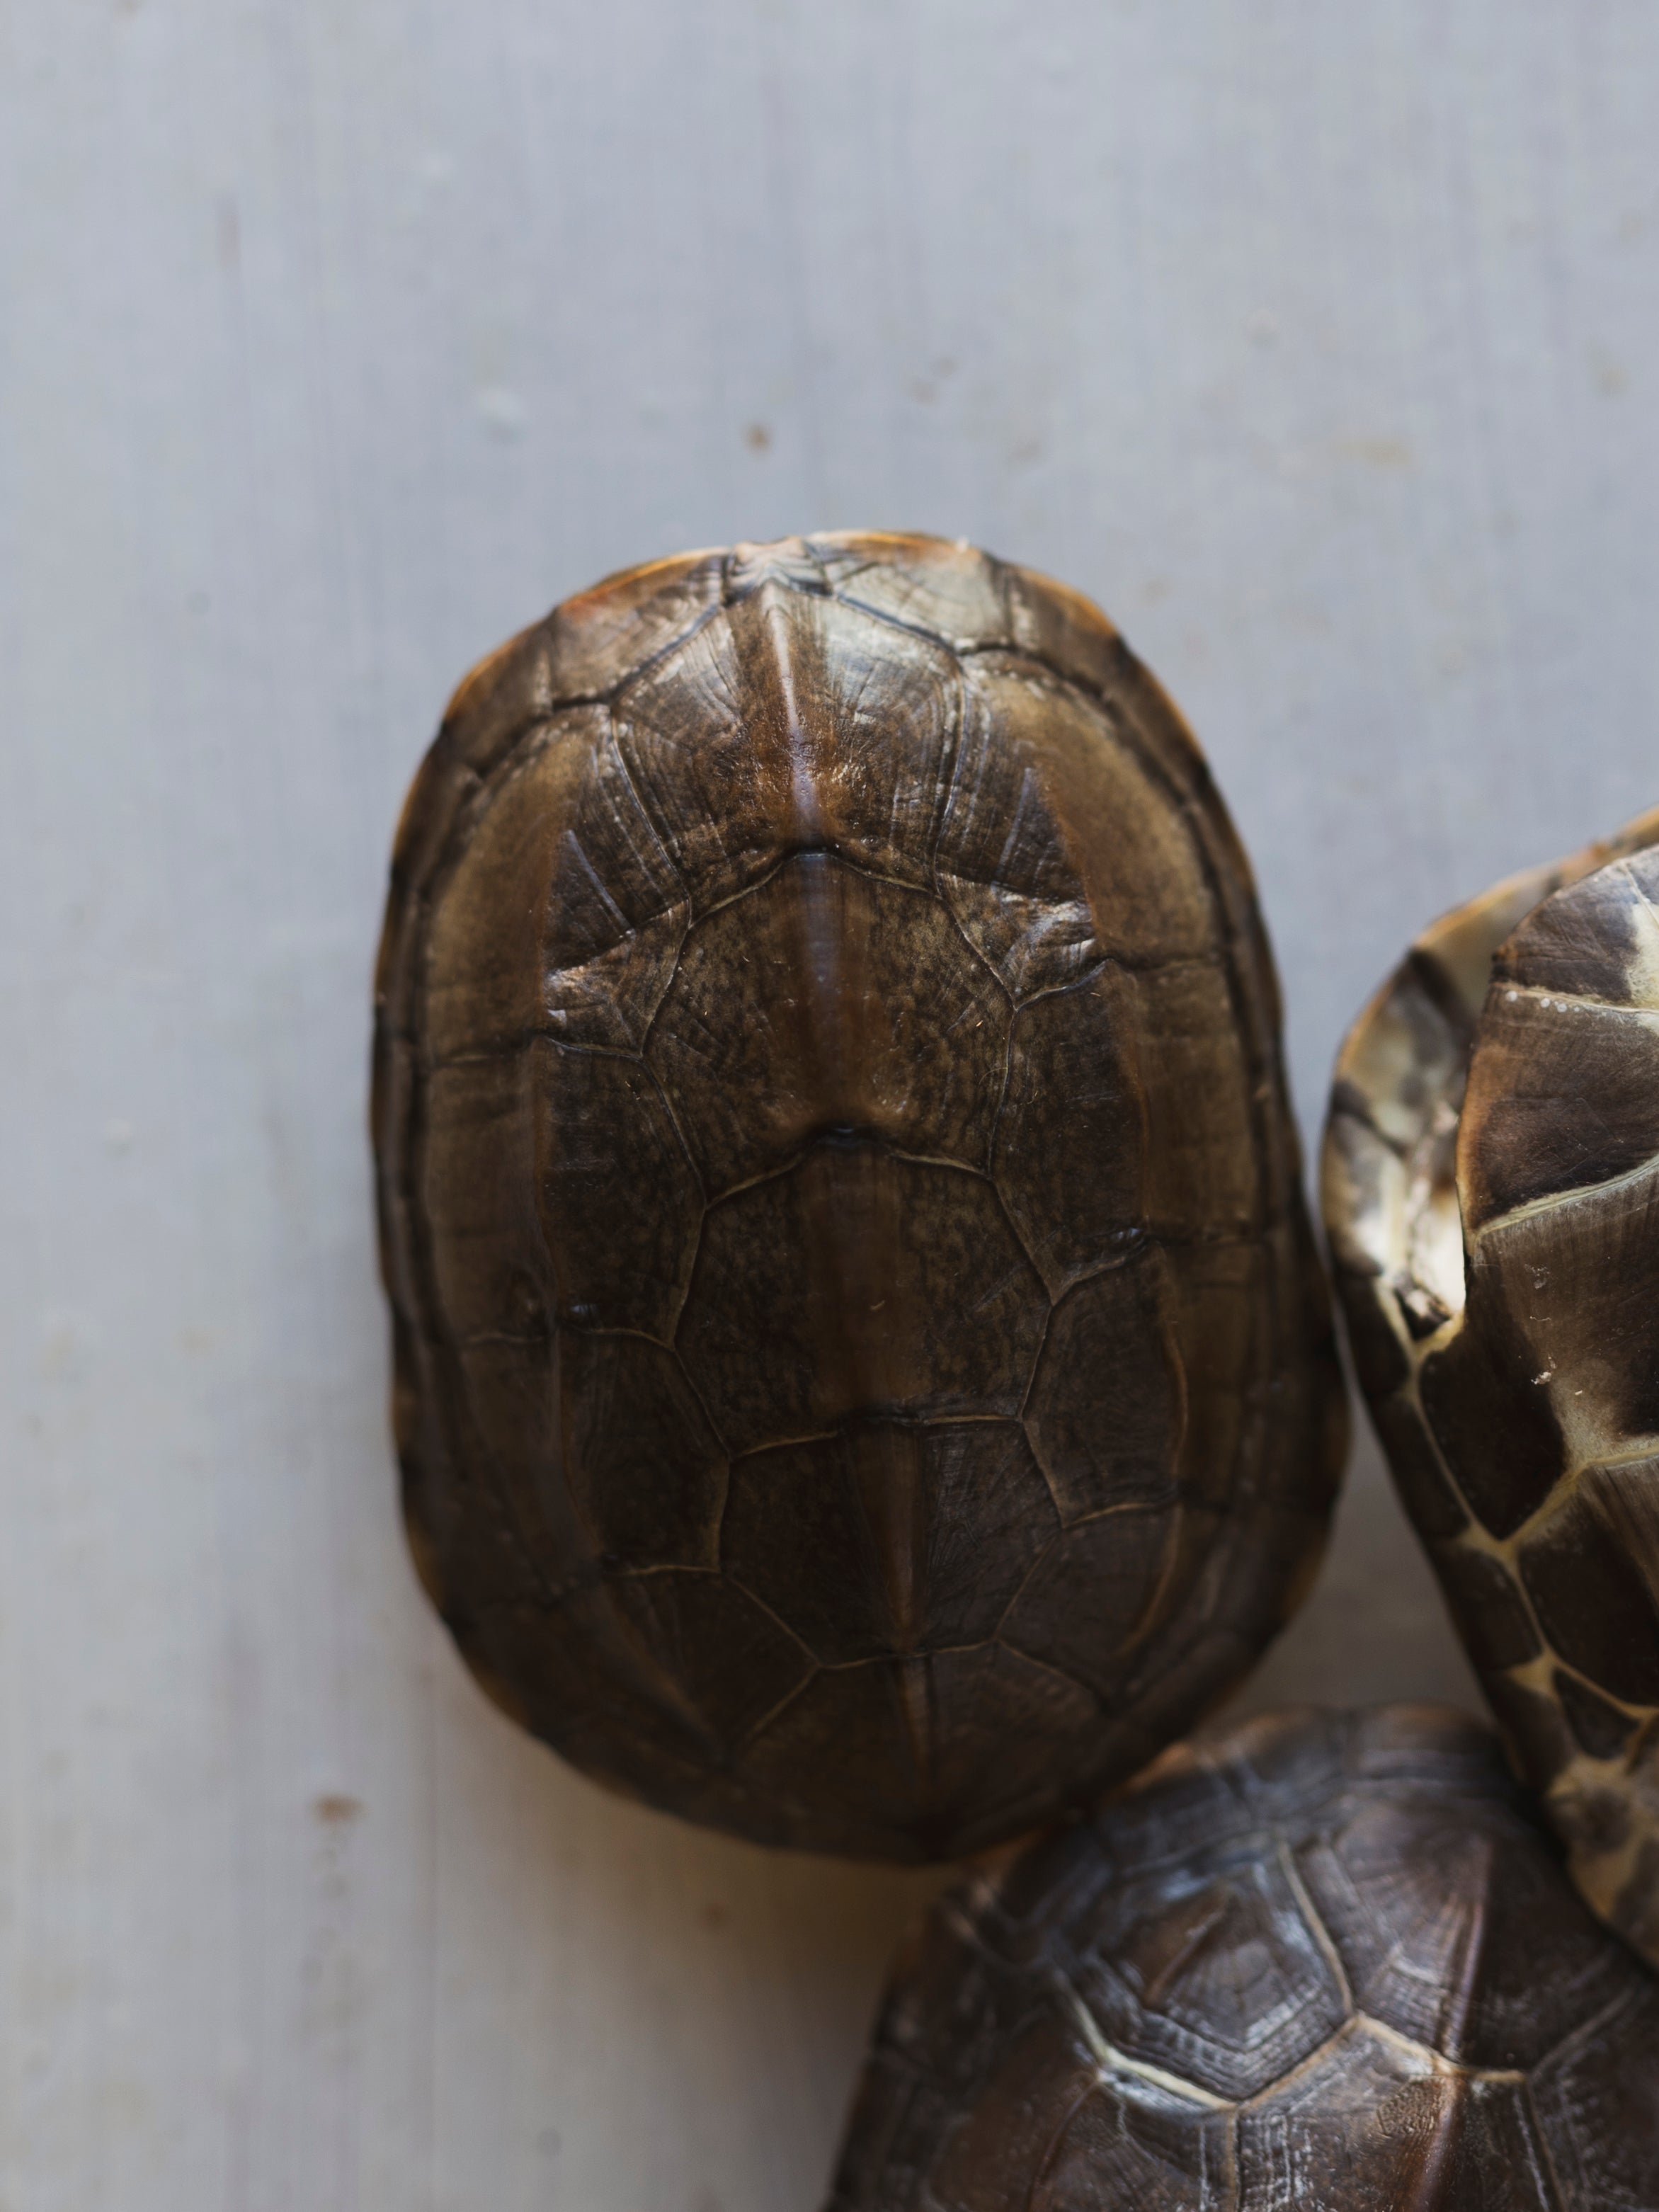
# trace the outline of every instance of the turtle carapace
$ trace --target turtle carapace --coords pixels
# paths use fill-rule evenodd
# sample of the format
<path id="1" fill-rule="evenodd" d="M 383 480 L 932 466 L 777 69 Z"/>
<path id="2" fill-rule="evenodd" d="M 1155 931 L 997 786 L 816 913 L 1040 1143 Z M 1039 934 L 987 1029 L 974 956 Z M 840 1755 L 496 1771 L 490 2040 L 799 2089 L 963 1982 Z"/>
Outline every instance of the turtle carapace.
<path id="1" fill-rule="evenodd" d="M 956 1855 L 1019 1832 L 1146 1762 L 1224 1692 L 1285 1618 L 1319 1553 L 1345 1431 L 1324 1288 L 1305 1219 L 1279 1054 L 1277 992 L 1246 862 L 1198 750 L 1170 702 L 1097 611 L 1069 591 L 953 543 L 848 533 L 682 556 L 612 578 L 515 639 L 464 683 L 411 792 L 398 837 L 379 980 L 374 1121 L 407 1515 L 426 1582 L 477 1674 L 513 1712 L 587 1772 L 658 1805 L 766 1842 L 899 1860 Z"/>

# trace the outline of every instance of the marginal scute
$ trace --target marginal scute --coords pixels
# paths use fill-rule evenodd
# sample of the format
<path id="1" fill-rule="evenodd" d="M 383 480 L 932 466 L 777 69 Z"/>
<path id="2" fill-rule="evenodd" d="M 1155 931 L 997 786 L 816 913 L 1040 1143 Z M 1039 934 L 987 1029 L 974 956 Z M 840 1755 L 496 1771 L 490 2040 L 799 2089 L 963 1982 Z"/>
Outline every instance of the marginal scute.
<path id="1" fill-rule="evenodd" d="M 1274 1356 L 1267 1348 L 1276 1330 L 1288 1333 L 1297 1326 L 1294 1308 L 1274 1312 L 1272 1286 L 1275 1269 L 1261 1246 L 1250 1239 L 1172 1246 L 1163 1255 L 1176 1366 L 1183 1376 L 1203 1366 L 1210 1382 L 1205 1392 L 1182 1391 L 1175 1477 L 1179 1494 L 1188 1505 L 1224 1511 L 1234 1500 L 1225 1472 L 1256 1447 L 1261 1409 L 1252 1402 L 1251 1379 Z"/>
<path id="2" fill-rule="evenodd" d="M 546 727 L 520 747 L 498 790 L 481 793 L 473 806 L 470 836 L 455 865 L 433 890 L 425 957 L 432 981 L 427 992 L 425 1046 L 434 1062 L 513 1047 L 543 1025 L 540 889 L 551 871 L 555 833 L 543 807 L 515 804 L 521 788 L 543 782 L 551 731 Z M 485 939 L 480 955 L 467 959 L 466 987 L 458 988 L 451 978 L 481 927 Z"/>
<path id="3" fill-rule="evenodd" d="M 682 1789 L 693 1789 L 708 1767 L 727 1759 L 730 1752 L 672 1667 L 665 1667 L 649 1621 L 641 1612 L 632 1620 L 617 1605 L 616 1584 L 594 1574 L 562 1595 L 557 1605 L 497 1602 L 465 1625 L 469 1642 L 481 1650 L 486 1688 L 498 1697 L 503 1689 L 518 1702 L 515 1715 L 528 1728 L 541 1733 L 555 1714 L 578 1748 L 573 1756 L 594 1758 L 611 1737 L 623 1748 L 605 1763 L 607 1780 L 630 1794 L 641 1794 L 647 1778 L 661 1767 L 672 1773 Z"/>
<path id="4" fill-rule="evenodd" d="M 546 668 L 542 679 L 555 701 L 594 698 L 613 694 L 617 686 L 707 622 L 722 599 L 725 563 L 722 554 L 704 550 L 672 556 L 616 574 L 562 604 L 526 635 L 540 642 Z M 465 684 L 449 710 L 452 720 L 465 718 L 470 703 Z"/>
<path id="5" fill-rule="evenodd" d="M 1577 1747 L 1593 1760 L 1613 1760 L 1624 1753 L 1638 1724 L 1632 1714 L 1600 1695 L 1580 1679 L 1559 1668 L 1553 1672 L 1552 1688 Z"/>
<path id="6" fill-rule="evenodd" d="M 1012 641 L 1019 650 L 1093 694 L 1111 694 L 1118 704 L 1151 682 L 1115 630 L 1092 603 L 1065 585 L 1017 569 L 1006 569 Z M 1179 764 L 1183 770 L 1199 760 L 1197 750 L 1168 701 L 1158 696 L 1158 726 L 1166 743 L 1173 736 Z"/>
<path id="7" fill-rule="evenodd" d="M 1452 1607 L 1470 1656 L 1484 1671 L 1497 1674 L 1527 1663 L 1539 1656 L 1543 1647 L 1517 1575 L 1504 1559 L 1475 1544 L 1455 1541 L 1430 1541 L 1430 1555 Z"/>
<path id="8" fill-rule="evenodd" d="M 837 533 L 691 555 L 614 578 L 557 610 L 464 684 L 413 790 L 398 842 L 378 976 L 374 1131 L 406 1513 L 422 1576 L 489 1694 L 599 1780 L 760 1841 L 909 1860 L 988 1847 L 1133 1771 L 1224 1692 L 1285 1619 L 1318 1554 L 1345 1438 L 1323 1287 L 1307 1231 L 1279 1051 L 1277 993 L 1246 862 L 1185 726 L 1101 615 L 1064 589 L 957 544 L 878 533 Z"/>
<path id="9" fill-rule="evenodd" d="M 526 1341 L 489 1340 L 468 1345 L 453 1356 L 464 1382 L 470 1457 L 501 1511 L 502 1534 L 508 1535 L 516 1556 L 508 1587 L 542 1603 L 562 1603 L 578 1589 L 597 1585 L 602 1575 L 592 1531 L 565 1480 L 568 1455 L 561 1445 L 558 1400 L 548 1389 L 545 1347 Z M 437 1579 L 446 1586 L 453 1577 L 441 1568 Z"/>
<path id="10" fill-rule="evenodd" d="M 1300 2204 L 1358 2212 L 1647 2212 L 1659 2199 L 1659 1987 L 1577 1900 L 1483 1729 L 1450 1713 L 1407 1706 L 1375 1714 L 1290 1713 L 1250 1723 L 1217 1744 L 1180 1748 L 1085 1819 L 944 1899 L 897 1962 L 848 2124 L 827 2212 L 1279 2212 Z"/>
<path id="11" fill-rule="evenodd" d="M 1645 1707 L 1659 1706 L 1659 1594 L 1626 1531 L 1643 1510 L 1625 1494 L 1638 1486 L 1644 1473 L 1650 1488 L 1654 1472 L 1650 1465 L 1632 1480 L 1626 1469 L 1589 1469 L 1581 1478 L 1575 1495 L 1520 1549 L 1520 1572 L 1550 1646 L 1570 1665 L 1619 1698 Z"/>
<path id="12" fill-rule="evenodd" d="M 555 1471 L 580 1521 L 593 1553 L 608 1565 L 639 1569 L 672 1565 L 714 1571 L 719 1566 L 719 1533 L 728 1481 L 726 1455 L 676 1355 L 641 1335 L 569 1329 L 560 1334 L 557 1358 L 560 1445 Z"/>
<path id="13" fill-rule="evenodd" d="M 1510 1763 L 1517 1775 L 1533 1789 L 1555 1793 L 1564 1772 L 1570 1772 L 1574 1745 L 1559 1699 L 1548 1686 L 1534 1688 L 1528 1684 L 1540 1679 L 1540 1665 L 1512 1673 L 1483 1672 L 1482 1686 L 1503 1736 Z M 1456 1624 L 1468 1642 L 1469 1632 L 1460 1616 Z M 1478 1650 L 1471 1644 L 1471 1656 L 1478 1665 L 1483 1663 Z M 1599 1832 L 1597 1842 L 1605 1845 L 1608 1837 Z M 1606 1802 L 1617 1805 L 1617 1799 L 1607 1797 Z"/>
<path id="14" fill-rule="evenodd" d="M 1430 1542 L 1459 1536 L 1470 1526 L 1470 1516 L 1447 1474 L 1443 1459 L 1417 1408 L 1403 1393 L 1374 1398 L 1370 1413 L 1401 1497 L 1420 1535 Z"/>
<path id="15" fill-rule="evenodd" d="M 632 1329 L 665 1340 L 672 1335 L 685 1296 L 701 1203 L 696 1181 L 666 1101 L 648 1071 L 635 1060 L 538 1040 L 526 1055 L 524 1115 L 532 1118 L 536 1147 L 534 1184 L 521 1202 L 535 1206 L 557 1285 L 561 1315 L 580 1326 Z M 616 1174 L 618 1158 L 629 1163 L 626 1180 Z"/>
<path id="16" fill-rule="evenodd" d="M 555 678 L 547 624 L 540 624 L 520 634 L 488 655 L 465 676 L 449 702 L 436 746 L 410 793 L 400 823 L 393 866 L 415 861 L 422 831 L 442 811 L 432 804 L 445 789 L 465 795 L 491 774 L 531 729 L 563 702 L 563 692 Z M 427 769 L 438 771 L 428 782 Z"/>
<path id="17" fill-rule="evenodd" d="M 1566 1453 L 1555 1405 L 1545 1386 L 1550 1376 L 1534 1364 L 1539 1354 L 1521 1328 L 1494 1271 L 1488 1266 L 1474 1272 L 1469 1282 L 1464 1327 L 1425 1352 L 1419 1373 L 1419 1398 L 1431 1430 L 1464 1499 L 1492 1534 L 1506 1539 L 1524 1523 L 1547 1499 L 1564 1471 Z"/>
<path id="18" fill-rule="evenodd" d="M 1346 1042 L 1334 1098 L 1337 1111 L 1359 1112 L 1383 1141 L 1402 1158 L 1421 1139 L 1435 1098 L 1460 1096 L 1476 1006 L 1460 1020 L 1448 988 L 1429 988 L 1436 967 L 1420 954 L 1404 962 L 1387 988 L 1371 1002 Z"/>
<path id="19" fill-rule="evenodd" d="M 430 1243 L 434 1330 L 440 1326 L 459 1343 L 476 1336 L 544 1334 L 556 1296 L 556 1280 L 532 1205 L 526 1202 L 534 1188 L 534 1131 L 524 1108 L 522 1062 L 506 1082 L 497 1068 L 471 1063 L 434 1071 L 425 1089 L 427 1125 L 420 1164 L 420 1209 Z"/>
<path id="20" fill-rule="evenodd" d="M 1254 1083 L 1222 963 L 1206 960 L 1146 969 L 1127 979 L 1131 1011 L 1125 1026 L 1137 1042 L 1137 1064 L 1148 1123 L 1160 1132 L 1158 1146 L 1149 1149 L 1145 1202 L 1147 1216 L 1167 1237 L 1248 1238 L 1258 1231 L 1273 1198 L 1253 1173 L 1249 1123 Z"/>

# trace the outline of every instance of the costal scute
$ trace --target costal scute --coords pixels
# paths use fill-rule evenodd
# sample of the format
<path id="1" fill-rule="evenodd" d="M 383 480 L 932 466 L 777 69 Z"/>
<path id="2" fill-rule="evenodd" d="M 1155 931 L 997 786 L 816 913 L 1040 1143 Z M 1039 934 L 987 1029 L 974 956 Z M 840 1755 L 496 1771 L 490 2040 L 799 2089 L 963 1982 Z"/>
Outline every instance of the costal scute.
<path id="1" fill-rule="evenodd" d="M 621 575 L 557 609 L 468 678 L 412 790 L 398 837 L 380 970 L 374 1116 L 407 1517 L 422 1573 L 472 1667 L 507 1709 L 590 1774 L 652 1802 L 767 1842 L 895 1859 L 958 1855 L 1021 1831 L 1144 1764 L 1225 1692 L 1288 1614 L 1319 1555 L 1346 1425 L 1279 1060 L 1276 988 L 1246 863 L 1196 748 L 1165 697 L 1097 611 L 1063 588 L 963 547 L 921 538 L 846 534 L 684 556 Z"/>

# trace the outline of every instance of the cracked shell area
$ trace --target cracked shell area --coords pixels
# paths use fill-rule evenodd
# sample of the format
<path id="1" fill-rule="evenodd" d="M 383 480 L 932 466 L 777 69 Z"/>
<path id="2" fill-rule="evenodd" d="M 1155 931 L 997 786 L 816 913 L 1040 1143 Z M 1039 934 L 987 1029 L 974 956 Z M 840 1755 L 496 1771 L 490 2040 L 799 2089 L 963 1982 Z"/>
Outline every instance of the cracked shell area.
<path id="1" fill-rule="evenodd" d="M 400 832 L 380 969 L 375 1099 L 384 1273 L 393 1306 L 404 1498 L 423 1573 L 470 1662 L 514 1714 L 595 1777 L 659 1805 L 765 1841 L 902 1860 L 979 1849 L 1141 1765 L 1226 1688 L 1279 1624 L 1321 1542 L 1342 1441 L 1326 1301 L 1302 1210 L 1279 1054 L 1276 991 L 1243 856 L 1180 719 L 1101 617 L 1060 588 L 955 545 L 850 534 L 689 557 L 619 578 L 557 611 L 467 679 L 416 784 Z"/>

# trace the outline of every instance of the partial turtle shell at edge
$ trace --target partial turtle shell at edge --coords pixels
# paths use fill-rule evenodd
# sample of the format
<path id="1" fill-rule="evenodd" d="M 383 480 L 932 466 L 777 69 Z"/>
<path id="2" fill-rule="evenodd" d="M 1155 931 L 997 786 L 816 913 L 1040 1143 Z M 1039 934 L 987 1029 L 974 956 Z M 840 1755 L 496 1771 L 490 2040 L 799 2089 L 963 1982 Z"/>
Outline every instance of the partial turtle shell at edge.
<path id="1" fill-rule="evenodd" d="M 1659 811 L 1563 864 L 1510 879 L 1428 930 L 1351 1030 L 1339 1061 L 1322 1162 L 1324 1217 L 1358 1372 L 1405 1504 L 1425 1541 L 1519 1771 L 1540 1790 L 1583 1894 L 1605 1919 L 1659 1966 Z"/>
<path id="2" fill-rule="evenodd" d="M 1175 1749 L 1127 1791 L 937 1905 L 896 1968 L 847 2130 L 828 2212 L 1655 2212 L 1659 2206 L 1659 1984 L 1580 1904 L 1486 1729 L 1441 1708 L 1400 1707 L 1359 1714 L 1291 1712 L 1255 1720 L 1216 1745 Z"/>

